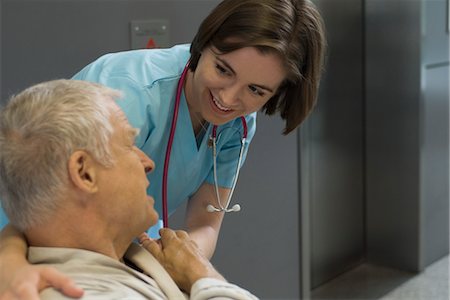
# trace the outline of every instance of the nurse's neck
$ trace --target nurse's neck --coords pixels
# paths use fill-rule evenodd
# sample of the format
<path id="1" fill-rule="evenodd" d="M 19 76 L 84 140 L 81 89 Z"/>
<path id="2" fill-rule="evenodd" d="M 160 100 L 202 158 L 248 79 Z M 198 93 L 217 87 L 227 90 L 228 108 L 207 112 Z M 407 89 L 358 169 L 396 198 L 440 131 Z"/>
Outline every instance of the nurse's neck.
<path id="1" fill-rule="evenodd" d="M 195 136 L 197 136 L 201 131 L 202 133 L 202 129 L 206 130 L 206 122 L 203 118 L 200 111 L 200 103 L 201 99 L 197 99 L 194 92 L 195 91 L 194 84 L 194 72 L 188 70 L 185 81 L 184 86 L 184 92 L 189 112 L 192 126 Z"/>

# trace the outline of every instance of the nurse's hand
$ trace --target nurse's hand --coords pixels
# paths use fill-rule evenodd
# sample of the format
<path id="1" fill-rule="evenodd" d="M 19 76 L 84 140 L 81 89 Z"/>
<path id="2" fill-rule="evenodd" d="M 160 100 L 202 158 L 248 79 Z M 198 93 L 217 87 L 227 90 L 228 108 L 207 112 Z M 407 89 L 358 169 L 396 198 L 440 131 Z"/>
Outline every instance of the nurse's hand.
<path id="1" fill-rule="evenodd" d="M 188 235 L 185 231 L 174 231 L 168 228 L 164 228 L 159 231 L 161 238 L 160 240 L 151 240 L 145 233 L 139 237 L 142 246 L 145 248 L 159 261 L 179 287 L 189 294 L 193 284 L 198 280 L 202 278 L 213 278 L 225 281 L 225 279 L 218 273 L 193 240 Z"/>
<path id="2" fill-rule="evenodd" d="M 74 285 L 73 281 L 65 275 L 50 267 L 29 265 L 14 270 L 12 277 L 12 280 L 8 283 L 2 282 L 2 292 L 0 292 L 0 300 L 11 300 L 15 299 L 34 300 L 39 300 L 39 292 L 48 287 L 53 287 L 61 291 L 61 293 L 69 297 L 75 298 L 79 298 L 83 295 L 84 291 Z M 2 273 L 7 271 L 5 270 L 1 270 Z"/>
<path id="3" fill-rule="evenodd" d="M 78 298 L 82 296 L 83 290 L 75 287 L 71 280 L 66 276 L 52 268 L 43 266 L 36 266 L 30 265 L 26 259 L 26 254 L 28 246 L 24 236 L 16 229 L 12 225 L 7 225 L 0 233 L 0 300 L 21 299 L 39 299 L 39 292 L 45 288 L 51 286 L 62 291 L 62 293 L 70 297 Z"/>

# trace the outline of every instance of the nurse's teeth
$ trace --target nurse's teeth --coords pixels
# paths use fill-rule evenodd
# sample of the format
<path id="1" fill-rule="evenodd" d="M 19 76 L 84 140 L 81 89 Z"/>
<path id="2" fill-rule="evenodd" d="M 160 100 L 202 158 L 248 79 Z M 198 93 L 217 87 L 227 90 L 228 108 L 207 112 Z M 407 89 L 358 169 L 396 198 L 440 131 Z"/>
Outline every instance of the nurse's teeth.
<path id="1" fill-rule="evenodd" d="M 215 104 L 220 110 L 225 111 L 229 111 L 232 109 L 222 106 L 214 96 L 213 99 L 213 100 Z"/>

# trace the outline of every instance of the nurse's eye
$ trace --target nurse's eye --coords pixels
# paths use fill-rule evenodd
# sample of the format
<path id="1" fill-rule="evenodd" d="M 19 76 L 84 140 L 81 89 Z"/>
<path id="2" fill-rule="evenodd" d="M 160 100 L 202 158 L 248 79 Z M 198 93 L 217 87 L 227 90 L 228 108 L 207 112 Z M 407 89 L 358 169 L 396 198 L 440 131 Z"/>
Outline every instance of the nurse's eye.
<path id="1" fill-rule="evenodd" d="M 260 96 L 261 96 L 261 97 L 265 95 L 265 93 L 260 89 L 254 86 L 250 85 L 249 88 L 250 92 L 255 95 Z"/>
<path id="2" fill-rule="evenodd" d="M 225 68 L 219 64 L 216 64 L 216 69 L 220 75 L 226 75 L 226 76 L 230 75 L 230 72 Z"/>

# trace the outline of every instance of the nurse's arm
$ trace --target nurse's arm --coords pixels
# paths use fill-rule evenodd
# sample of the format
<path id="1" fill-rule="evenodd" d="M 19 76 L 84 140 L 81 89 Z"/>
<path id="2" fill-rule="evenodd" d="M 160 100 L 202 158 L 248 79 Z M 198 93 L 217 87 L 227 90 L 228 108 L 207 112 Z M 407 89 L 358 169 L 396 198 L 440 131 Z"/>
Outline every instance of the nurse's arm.
<path id="1" fill-rule="evenodd" d="M 10 225 L 7 225 L 0 233 L 0 300 L 21 299 L 32 300 L 39 299 L 39 291 L 50 285 L 58 289 L 67 296 L 78 298 L 82 296 L 83 290 L 79 288 L 75 287 L 71 279 L 52 268 L 48 267 L 30 265 L 26 259 L 27 243 L 24 236 Z"/>
<path id="2" fill-rule="evenodd" d="M 188 202 L 185 220 L 186 231 L 187 231 L 192 239 L 197 243 L 198 247 L 202 250 L 204 255 L 209 259 L 213 256 L 224 214 L 223 212 L 215 212 L 211 213 L 206 210 L 206 207 L 211 204 L 217 207 L 214 185 L 203 183 L 195 194 L 190 199 Z M 224 188 L 219 188 L 219 195 L 224 202 L 227 199 L 230 189 Z M 221 204 L 225 207 L 225 203 Z"/>

